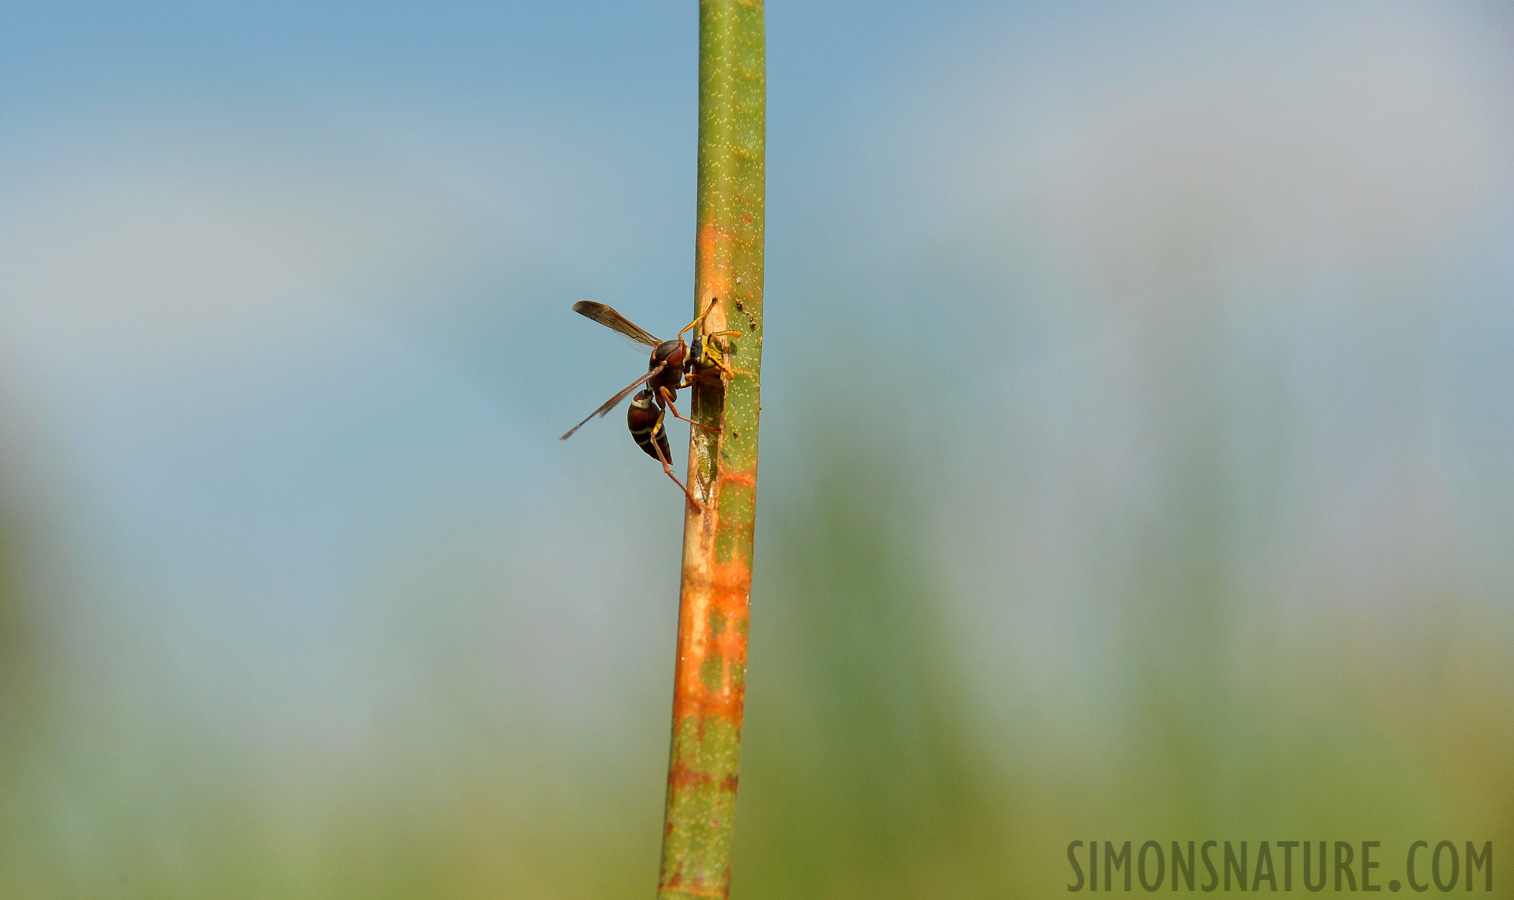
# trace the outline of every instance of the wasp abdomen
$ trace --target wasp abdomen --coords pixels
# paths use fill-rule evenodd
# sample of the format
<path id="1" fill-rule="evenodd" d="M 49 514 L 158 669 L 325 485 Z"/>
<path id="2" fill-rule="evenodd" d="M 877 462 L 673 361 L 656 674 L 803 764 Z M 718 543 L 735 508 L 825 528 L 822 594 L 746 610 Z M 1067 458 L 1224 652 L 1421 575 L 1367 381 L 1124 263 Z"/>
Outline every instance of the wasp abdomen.
<path id="1" fill-rule="evenodd" d="M 655 401 L 655 394 L 650 390 L 643 390 L 635 395 L 628 409 L 627 423 L 634 439 L 647 455 L 662 462 L 671 461 L 671 451 L 663 423 L 664 411 Z"/>

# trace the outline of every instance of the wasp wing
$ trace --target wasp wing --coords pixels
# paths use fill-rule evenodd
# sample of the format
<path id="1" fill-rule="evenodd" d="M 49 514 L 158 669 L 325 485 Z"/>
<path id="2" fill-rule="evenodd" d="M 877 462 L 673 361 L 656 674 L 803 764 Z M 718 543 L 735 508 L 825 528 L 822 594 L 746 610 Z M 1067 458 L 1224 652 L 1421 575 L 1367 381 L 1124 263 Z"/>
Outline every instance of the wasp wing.
<path id="1" fill-rule="evenodd" d="M 578 424 L 561 436 L 560 440 L 566 440 L 591 419 L 597 415 L 602 417 L 607 414 L 626 397 L 645 382 L 659 373 L 664 369 L 666 364 L 662 364 L 655 367 L 612 397 Z"/>
<path id="2" fill-rule="evenodd" d="M 652 347 L 658 346 L 662 341 L 630 321 L 609 306 L 591 301 L 579 301 L 572 307 L 575 312 L 606 326 L 637 343 Z"/>

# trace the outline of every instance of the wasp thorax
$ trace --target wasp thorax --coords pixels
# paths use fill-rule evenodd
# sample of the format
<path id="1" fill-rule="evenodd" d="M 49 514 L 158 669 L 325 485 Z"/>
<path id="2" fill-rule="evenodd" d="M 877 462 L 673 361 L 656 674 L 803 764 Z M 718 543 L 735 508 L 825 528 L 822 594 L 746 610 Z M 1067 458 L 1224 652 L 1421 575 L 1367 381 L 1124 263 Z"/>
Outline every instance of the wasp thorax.
<path id="1" fill-rule="evenodd" d="M 662 342 L 653 352 L 649 364 L 649 369 L 662 369 L 648 381 L 648 387 L 658 396 L 676 395 L 682 382 L 688 356 L 688 345 L 680 339 Z"/>
<path id="2" fill-rule="evenodd" d="M 663 342 L 654 349 L 648 368 L 654 368 L 660 364 L 666 363 L 670 369 L 681 369 L 687 355 L 687 346 L 683 340 L 677 339 Z"/>

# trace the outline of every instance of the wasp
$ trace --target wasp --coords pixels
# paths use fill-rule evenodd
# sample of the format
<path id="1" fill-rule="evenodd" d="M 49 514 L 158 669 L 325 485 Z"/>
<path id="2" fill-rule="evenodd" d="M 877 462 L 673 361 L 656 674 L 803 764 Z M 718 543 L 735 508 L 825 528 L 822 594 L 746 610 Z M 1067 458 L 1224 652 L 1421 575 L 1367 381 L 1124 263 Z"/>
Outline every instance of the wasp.
<path id="1" fill-rule="evenodd" d="M 737 336 L 740 332 L 726 331 L 704 334 L 701 327 L 718 300 L 713 297 L 705 310 L 671 340 L 661 340 L 633 323 L 609 306 L 591 301 L 579 301 L 573 305 L 574 311 L 615 331 L 634 343 L 652 348 L 647 373 L 621 390 L 561 437 L 565 441 L 592 418 L 606 415 L 626 397 L 635 392 L 627 416 L 627 425 L 638 446 L 661 464 L 664 471 L 698 509 L 703 507 L 685 484 L 678 479 L 671 469 L 671 451 L 663 423 L 666 412 L 699 428 L 716 430 L 679 413 L 675 404 L 679 390 L 712 378 L 724 380 L 733 376 L 715 339 Z M 695 333 L 687 343 L 683 336 L 691 331 Z"/>

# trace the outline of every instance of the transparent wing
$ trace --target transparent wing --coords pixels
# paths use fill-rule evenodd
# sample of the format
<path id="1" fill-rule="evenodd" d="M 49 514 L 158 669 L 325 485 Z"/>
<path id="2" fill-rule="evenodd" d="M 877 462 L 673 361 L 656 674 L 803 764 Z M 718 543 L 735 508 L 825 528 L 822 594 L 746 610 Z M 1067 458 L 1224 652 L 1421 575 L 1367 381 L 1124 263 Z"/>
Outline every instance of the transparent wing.
<path id="1" fill-rule="evenodd" d="M 637 343 L 651 347 L 657 347 L 663 341 L 631 322 L 612 308 L 606 305 L 590 301 L 579 301 L 572 307 L 574 311 L 611 329 Z"/>
<path id="2" fill-rule="evenodd" d="M 612 397 L 578 424 L 561 436 L 560 440 L 566 440 L 591 419 L 597 415 L 602 417 L 612 410 L 620 402 L 645 382 L 662 371 L 666 364 L 655 367 Z"/>

